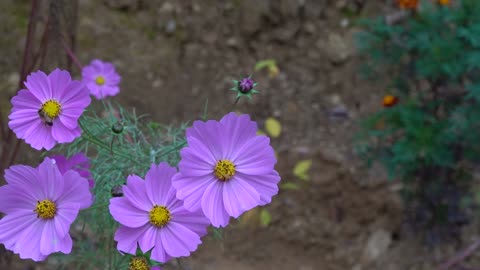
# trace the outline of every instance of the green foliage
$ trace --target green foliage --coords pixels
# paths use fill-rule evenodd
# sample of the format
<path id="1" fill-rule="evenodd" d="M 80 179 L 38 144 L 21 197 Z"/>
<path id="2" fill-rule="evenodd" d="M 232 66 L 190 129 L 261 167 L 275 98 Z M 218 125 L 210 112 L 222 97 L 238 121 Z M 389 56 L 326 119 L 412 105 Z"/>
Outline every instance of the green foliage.
<path id="1" fill-rule="evenodd" d="M 137 116 L 135 112 L 131 113 L 118 106 L 114 107 L 107 103 L 103 103 L 103 115 L 96 114 L 94 108 L 83 115 L 79 122 L 82 129 L 82 136 L 70 144 L 62 146 L 61 152 L 66 153 L 68 157 L 82 151 L 91 158 L 91 171 L 95 180 L 94 192 L 96 201 L 92 207 L 82 211 L 74 226 L 80 226 L 82 232 L 76 242 L 71 256 L 59 256 L 65 265 L 71 265 L 72 261 L 78 269 L 126 269 L 129 257 L 121 255 L 116 249 L 116 245 L 113 237 L 118 226 L 111 216 L 108 209 L 109 201 L 112 197 L 112 188 L 125 184 L 128 175 L 135 174 L 143 177 L 151 164 L 166 161 L 171 165 L 176 166 L 179 160 L 179 150 L 186 145 L 184 134 L 186 124 L 177 127 L 167 126 L 151 121 L 145 116 Z M 122 131 L 118 134 L 112 130 L 112 126 L 119 123 L 123 125 Z"/>
<path id="2" fill-rule="evenodd" d="M 365 30 L 358 37 L 358 47 L 365 60 L 364 74 L 373 78 L 383 78 L 389 87 L 388 92 L 399 98 L 400 102 L 392 107 L 380 109 L 362 122 L 363 130 L 358 136 L 357 150 L 369 164 L 379 160 L 387 170 L 390 179 L 398 179 L 403 180 L 406 203 L 419 209 L 425 206 L 430 214 L 425 226 L 430 229 L 440 224 L 446 224 L 451 227 L 454 222 L 449 218 L 438 218 L 445 201 L 449 201 L 448 207 L 469 196 L 467 183 L 471 176 L 471 169 L 480 157 L 480 7 L 475 1 L 465 0 L 450 6 L 442 6 L 424 1 L 421 9 L 409 15 L 401 24 L 389 25 L 382 19 L 366 20 L 361 23 Z M 460 194 L 454 203 L 445 198 L 454 193 Z M 462 209 L 457 209 L 459 213 L 464 213 L 466 204 L 462 204 Z"/>

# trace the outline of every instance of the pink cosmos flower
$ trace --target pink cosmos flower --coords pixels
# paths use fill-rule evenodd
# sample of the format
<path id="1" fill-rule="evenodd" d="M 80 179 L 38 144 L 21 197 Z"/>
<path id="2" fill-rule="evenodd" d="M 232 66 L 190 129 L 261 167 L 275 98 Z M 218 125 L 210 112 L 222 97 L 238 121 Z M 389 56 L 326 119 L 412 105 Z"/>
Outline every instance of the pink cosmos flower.
<path id="1" fill-rule="evenodd" d="M 82 153 L 77 153 L 69 158 L 68 161 L 63 155 L 55 155 L 50 157 L 55 160 L 60 173 L 64 174 L 69 170 L 73 170 L 78 172 L 80 176 L 88 180 L 90 189 L 94 186 L 94 181 L 93 177 L 90 172 L 89 167 L 90 169 L 90 162 L 88 158 Z"/>
<path id="2" fill-rule="evenodd" d="M 73 80 L 68 72 L 58 69 L 56 69 L 47 76 L 44 72 L 40 71 L 35 72 L 29 75 L 25 83 L 26 88 L 19 91 L 16 96 L 12 98 L 11 102 L 13 106 L 9 118 L 10 120 L 8 124 L 18 138 L 23 139 L 35 149 L 40 150 L 44 148 L 48 150 L 52 149 L 56 143 L 66 143 L 71 142 L 82 133 L 78 125 L 78 119 L 91 101 L 88 92 L 83 83 Z"/>
<path id="3" fill-rule="evenodd" d="M 272 196 L 277 194 L 280 176 L 274 169 L 276 159 L 268 137 L 256 135 L 257 127 L 256 123 L 250 120 L 249 115 L 242 115 L 238 116 L 234 113 L 229 113 L 219 121 L 210 120 L 206 122 L 195 121 L 192 127 L 187 129 L 186 136 L 188 147 L 183 148 L 180 153 L 181 157 L 179 164 L 179 173 L 174 176 L 172 184 L 177 191 L 177 198 L 184 201 L 185 208 L 191 211 L 202 209 L 205 215 L 215 227 L 225 227 L 228 223 L 230 217 L 238 218 L 241 214 L 259 205 L 264 205 L 270 203 Z"/>
<path id="4" fill-rule="evenodd" d="M 0 221 L 0 243 L 4 244 L 7 249 L 19 254 L 21 259 L 31 259 L 35 261 L 42 261 L 50 254 L 55 252 L 70 253 L 72 248 L 72 239 L 69 234 L 70 227 L 81 209 L 89 207 L 92 203 L 92 196 L 89 191 L 88 182 L 75 171 L 71 170 L 62 175 L 58 169 L 53 159 L 47 158 L 36 168 L 23 165 L 12 166 L 5 171 L 5 178 L 8 184 L 0 187 L 0 212 L 7 214 Z"/>
<path id="5" fill-rule="evenodd" d="M 201 242 L 200 237 L 206 234 L 206 227 L 210 224 L 201 212 L 190 212 L 185 209 L 182 202 L 175 197 L 175 191 L 171 185 L 171 179 L 177 170 L 164 162 L 157 166 L 153 164 L 145 176 L 145 181 L 136 175 L 128 176 L 127 185 L 123 186 L 124 197 L 111 199 L 109 208 L 112 215 L 121 225 L 117 231 L 114 238 L 118 243 L 117 250 L 135 255 L 137 244 L 144 253 L 153 248 L 151 255 L 152 259 L 163 263 L 174 257 L 187 256 L 196 249 Z"/>
<path id="6" fill-rule="evenodd" d="M 82 69 L 82 73 L 83 81 L 87 86 L 93 96 L 100 100 L 108 96 L 114 96 L 118 94 L 120 90 L 118 85 L 119 85 L 121 78 L 117 72 L 115 71 L 115 67 L 110 63 L 95 59 L 87 66 Z"/>

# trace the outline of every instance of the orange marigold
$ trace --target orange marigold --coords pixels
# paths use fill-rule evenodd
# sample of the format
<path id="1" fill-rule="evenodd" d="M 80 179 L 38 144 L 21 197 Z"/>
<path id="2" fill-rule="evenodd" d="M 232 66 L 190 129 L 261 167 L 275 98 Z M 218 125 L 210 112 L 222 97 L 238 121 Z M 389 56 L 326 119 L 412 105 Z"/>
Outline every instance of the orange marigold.
<path id="1" fill-rule="evenodd" d="M 398 98 L 392 95 L 386 95 L 383 99 L 383 106 L 386 107 L 391 107 L 398 103 Z"/>
<path id="2" fill-rule="evenodd" d="M 405 9 L 414 9 L 418 6 L 419 0 L 397 0 L 399 7 Z"/>

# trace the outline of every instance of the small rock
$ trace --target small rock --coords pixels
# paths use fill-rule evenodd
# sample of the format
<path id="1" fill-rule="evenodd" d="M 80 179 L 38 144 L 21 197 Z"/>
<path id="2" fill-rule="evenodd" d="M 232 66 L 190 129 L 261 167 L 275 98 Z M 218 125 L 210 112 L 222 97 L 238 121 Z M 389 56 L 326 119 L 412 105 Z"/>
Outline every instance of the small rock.
<path id="1" fill-rule="evenodd" d="M 374 261 L 387 251 L 392 241 L 391 236 L 391 234 L 386 231 L 382 229 L 380 229 L 373 233 L 368 239 L 366 247 L 364 251 L 364 258 L 368 261 Z"/>
<path id="2" fill-rule="evenodd" d="M 316 31 L 317 30 L 315 24 L 311 23 L 312 22 L 308 22 L 304 24 L 304 28 L 307 33 L 310 34 L 314 34 Z"/>
<path id="3" fill-rule="evenodd" d="M 298 32 L 300 28 L 300 24 L 299 23 L 295 21 L 291 21 L 286 25 L 282 27 L 277 28 L 274 32 L 273 36 L 275 40 L 282 42 L 287 42 L 293 39 Z"/>
<path id="4" fill-rule="evenodd" d="M 228 38 L 226 42 L 227 46 L 234 48 L 238 48 L 238 41 L 235 37 L 232 37 Z"/>
<path id="5" fill-rule="evenodd" d="M 318 40 L 316 44 L 319 49 L 325 50 L 330 61 L 334 64 L 339 64 L 343 63 L 348 60 L 351 55 L 353 51 L 353 46 L 352 48 L 351 42 L 347 42 L 345 38 L 336 33 L 330 33 L 327 38 L 327 40 L 322 39 Z"/>
<path id="6" fill-rule="evenodd" d="M 168 34 L 172 34 L 176 31 L 177 25 L 175 20 L 171 20 L 167 21 L 167 22 L 165 26 L 165 32 Z"/>
<path id="7" fill-rule="evenodd" d="M 19 74 L 17 72 L 13 72 L 9 74 L 7 78 L 7 82 L 9 91 L 9 93 L 15 93 L 17 90 L 20 78 Z"/>
<path id="8" fill-rule="evenodd" d="M 337 106 L 336 106 L 329 111 L 329 117 L 332 119 L 348 119 L 349 117 L 348 111 L 345 105 L 339 105 Z"/>
<path id="9" fill-rule="evenodd" d="M 173 11 L 174 11 L 175 7 L 169 2 L 163 2 L 165 3 L 161 6 L 160 11 L 165 13 L 169 13 Z"/>

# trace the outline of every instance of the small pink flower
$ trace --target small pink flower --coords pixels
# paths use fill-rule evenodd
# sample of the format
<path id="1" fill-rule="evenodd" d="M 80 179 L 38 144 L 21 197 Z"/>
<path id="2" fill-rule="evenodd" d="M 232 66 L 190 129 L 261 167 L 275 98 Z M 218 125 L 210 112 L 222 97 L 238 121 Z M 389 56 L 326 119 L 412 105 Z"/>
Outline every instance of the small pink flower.
<path id="1" fill-rule="evenodd" d="M 5 178 L 8 184 L 0 187 L 0 211 L 6 214 L 0 221 L 0 242 L 7 249 L 19 254 L 21 259 L 31 259 L 35 261 L 43 261 L 50 253 L 59 252 L 70 254 L 72 247 L 72 239 L 69 233 L 70 226 L 76 218 L 80 210 L 90 207 L 92 203 L 92 195 L 89 191 L 87 180 L 79 175 L 76 171 L 70 170 L 63 174 L 58 170 L 55 160 L 46 158 L 37 168 L 21 165 L 12 166 L 5 171 Z"/>
<path id="2" fill-rule="evenodd" d="M 100 60 L 95 59 L 87 66 L 83 68 L 82 72 L 83 82 L 85 83 L 91 94 L 100 100 L 108 96 L 114 96 L 118 94 L 120 90 L 119 85 L 121 78 L 119 74 L 115 70 L 115 68 L 112 63 L 104 62 Z"/>
<path id="3" fill-rule="evenodd" d="M 23 139 L 35 149 L 40 150 L 44 148 L 48 150 L 52 149 L 56 143 L 66 143 L 71 142 L 81 134 L 81 130 L 78 125 L 78 120 L 85 109 L 91 102 L 88 91 L 82 82 L 73 80 L 68 72 L 58 69 L 56 69 L 47 76 L 44 72 L 40 71 L 35 72 L 29 75 L 25 83 L 26 89 L 20 90 L 16 96 L 12 98 L 11 102 L 13 106 L 9 118 L 10 120 L 8 124 L 18 138 Z"/>

